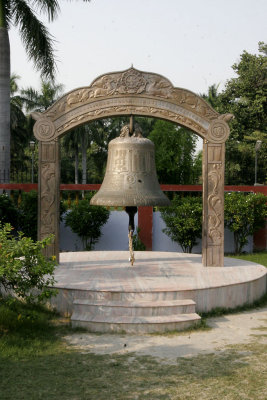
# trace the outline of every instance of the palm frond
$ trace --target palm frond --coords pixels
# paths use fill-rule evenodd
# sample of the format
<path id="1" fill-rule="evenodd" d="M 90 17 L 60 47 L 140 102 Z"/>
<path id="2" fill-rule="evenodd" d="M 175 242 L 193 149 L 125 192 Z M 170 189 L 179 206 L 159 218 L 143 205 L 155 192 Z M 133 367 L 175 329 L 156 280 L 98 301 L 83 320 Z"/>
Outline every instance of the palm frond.
<path id="1" fill-rule="evenodd" d="M 10 77 L 10 93 L 12 97 L 18 90 L 18 81 L 21 77 L 18 75 L 14 73 L 12 73 Z"/>
<path id="2" fill-rule="evenodd" d="M 13 0 L 6 0 L 4 4 L 4 15 L 6 27 L 8 30 L 9 28 L 12 17 L 11 8 L 11 1 Z"/>
<path id="3" fill-rule="evenodd" d="M 39 92 L 34 89 L 30 87 L 30 88 L 25 89 L 21 90 L 21 97 L 24 105 L 27 112 L 29 112 L 33 110 L 37 110 L 39 107 Z"/>
<path id="4" fill-rule="evenodd" d="M 47 15 L 48 19 L 49 22 L 54 20 L 57 16 L 60 10 L 60 8 L 59 4 L 57 0 L 32 0 L 32 2 L 38 10 L 46 15 Z"/>
<path id="5" fill-rule="evenodd" d="M 42 22 L 38 19 L 33 11 L 24 0 L 16 0 L 15 4 L 13 4 L 13 20 L 15 25 L 18 26 L 25 49 L 29 59 L 33 59 L 36 69 L 41 71 L 42 76 L 49 77 L 54 80 L 56 68 L 53 46 L 54 40 Z"/>

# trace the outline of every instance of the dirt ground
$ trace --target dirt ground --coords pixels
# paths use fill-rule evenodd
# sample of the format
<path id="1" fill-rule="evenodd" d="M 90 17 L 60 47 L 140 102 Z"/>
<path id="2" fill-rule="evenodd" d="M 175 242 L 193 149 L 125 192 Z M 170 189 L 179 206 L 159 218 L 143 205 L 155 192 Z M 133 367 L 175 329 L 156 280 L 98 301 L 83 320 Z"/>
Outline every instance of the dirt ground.
<path id="1" fill-rule="evenodd" d="M 267 344 L 267 307 L 246 312 L 208 319 L 207 324 L 212 329 L 188 332 L 156 335 L 152 334 L 142 335 L 118 334 L 107 334 L 79 333 L 65 336 L 66 342 L 84 352 L 91 352 L 97 354 L 124 354 L 134 352 L 138 355 L 148 355 L 159 358 L 168 362 L 174 361 L 179 357 L 192 357 L 200 354 L 215 353 L 220 351 L 231 345 L 247 343 L 255 340 Z"/>

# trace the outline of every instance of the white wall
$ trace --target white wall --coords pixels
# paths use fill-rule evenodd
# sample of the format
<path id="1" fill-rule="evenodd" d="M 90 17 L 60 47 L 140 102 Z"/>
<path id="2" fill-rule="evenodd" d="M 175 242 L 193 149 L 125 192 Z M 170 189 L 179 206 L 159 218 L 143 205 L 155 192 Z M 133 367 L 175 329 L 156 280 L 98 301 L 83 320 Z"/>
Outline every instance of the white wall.
<path id="1" fill-rule="evenodd" d="M 95 246 L 95 250 L 128 250 L 128 216 L 126 212 L 118 211 L 111 211 L 108 222 L 102 227 L 102 235 L 99 241 Z M 159 251 L 182 252 L 181 247 L 170 239 L 162 230 L 165 226 L 164 222 L 161 218 L 160 212 L 153 212 L 153 238 L 152 251 Z M 60 224 L 60 251 L 76 251 L 83 250 L 81 239 L 77 235 L 72 232 L 70 228 L 65 226 L 63 221 Z M 225 252 L 229 253 L 234 252 L 234 245 L 233 234 L 227 229 L 225 229 Z M 252 235 L 249 239 L 249 243 L 244 247 L 244 251 L 249 252 L 253 252 L 253 239 Z M 192 253 L 201 253 L 201 238 L 198 244 L 193 249 Z M 136 213 L 135 220 L 136 227 L 138 223 L 138 218 Z"/>
<path id="2" fill-rule="evenodd" d="M 111 211 L 108 221 L 102 228 L 102 235 L 100 238 L 98 243 L 96 243 L 94 250 L 128 250 L 128 223 L 129 219 L 126 212 L 116 211 Z M 72 232 L 70 228 L 65 226 L 64 222 L 60 222 L 60 251 L 78 251 L 83 250 L 82 241 L 76 234 Z M 137 213 L 135 216 L 135 225 L 137 225 Z"/>

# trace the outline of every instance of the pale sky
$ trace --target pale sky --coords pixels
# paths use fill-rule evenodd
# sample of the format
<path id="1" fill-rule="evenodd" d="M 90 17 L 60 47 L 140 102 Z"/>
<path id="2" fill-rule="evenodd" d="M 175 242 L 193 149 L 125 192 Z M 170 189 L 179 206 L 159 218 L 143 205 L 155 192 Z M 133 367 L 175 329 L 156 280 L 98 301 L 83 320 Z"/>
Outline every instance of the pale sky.
<path id="1" fill-rule="evenodd" d="M 65 84 L 65 92 L 83 86 L 87 86 L 100 75 L 108 72 L 124 70 L 132 65 L 137 69 L 161 74 L 170 80 L 174 86 L 188 89 L 199 94 L 207 91 L 210 85 L 220 83 L 221 90 L 227 79 L 235 76 L 231 66 L 238 61 L 241 53 L 245 50 L 254 54 L 258 52 L 258 41 L 267 41 L 267 0 L 96 0 L 91 0 L 92 3 L 60 1 L 61 12 L 56 21 L 52 23 L 45 22 L 56 41 L 55 45 L 57 52 L 58 66 L 57 83 Z M 12 28 L 10 32 L 11 58 L 11 71 L 21 76 L 20 87 L 32 86 L 38 89 L 40 81 L 39 73 L 34 70 L 32 62 L 28 62 L 16 29 Z"/>

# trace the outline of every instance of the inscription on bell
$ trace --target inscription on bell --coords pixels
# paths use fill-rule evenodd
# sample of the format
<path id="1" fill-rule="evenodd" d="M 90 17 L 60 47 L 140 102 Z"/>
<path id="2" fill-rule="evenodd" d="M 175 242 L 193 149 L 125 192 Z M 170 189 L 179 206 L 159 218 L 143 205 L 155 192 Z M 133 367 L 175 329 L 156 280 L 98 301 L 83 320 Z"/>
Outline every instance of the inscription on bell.
<path id="1" fill-rule="evenodd" d="M 135 172 L 145 172 L 146 170 L 146 153 L 142 152 L 134 152 L 133 156 L 132 165 L 132 171 Z"/>
<path id="2" fill-rule="evenodd" d="M 116 172 L 126 172 L 130 169 L 128 169 L 127 156 L 127 151 L 125 150 L 115 150 L 114 164 L 113 171 Z"/>
<path id="3" fill-rule="evenodd" d="M 138 136 L 139 132 L 135 132 L 133 136 L 123 135 L 109 142 L 107 169 L 103 182 L 100 189 L 91 200 L 91 204 L 96 205 L 115 206 L 166 206 L 170 203 L 168 199 L 161 190 L 158 181 L 155 167 L 154 148 L 154 144 L 148 139 Z"/>

